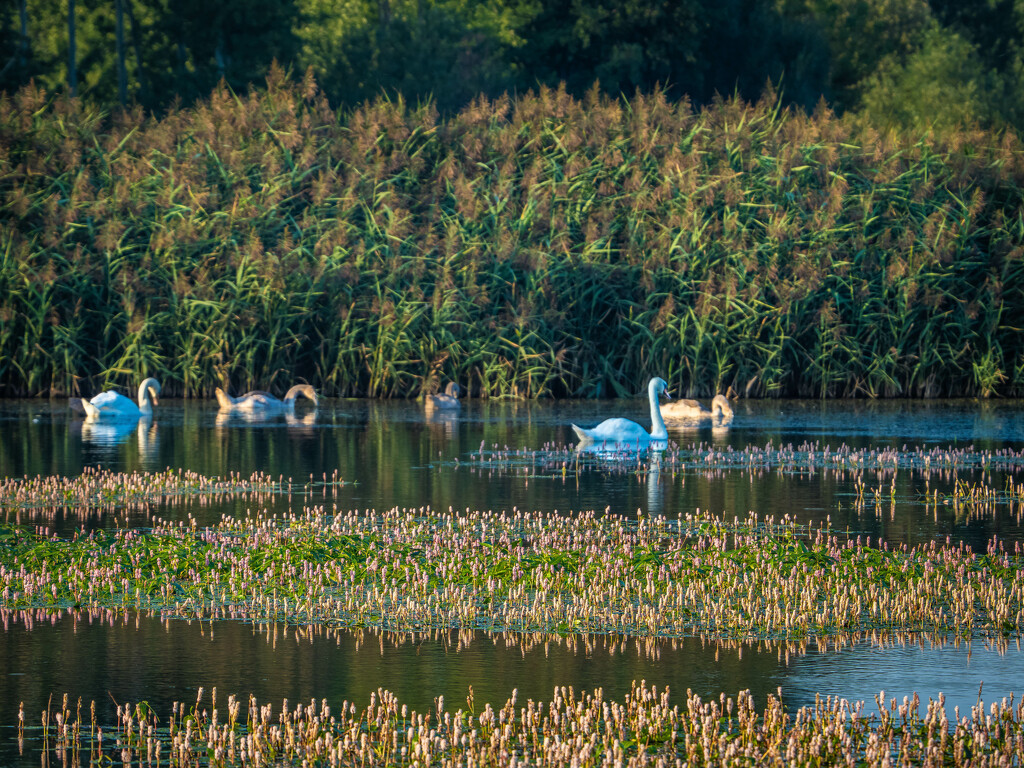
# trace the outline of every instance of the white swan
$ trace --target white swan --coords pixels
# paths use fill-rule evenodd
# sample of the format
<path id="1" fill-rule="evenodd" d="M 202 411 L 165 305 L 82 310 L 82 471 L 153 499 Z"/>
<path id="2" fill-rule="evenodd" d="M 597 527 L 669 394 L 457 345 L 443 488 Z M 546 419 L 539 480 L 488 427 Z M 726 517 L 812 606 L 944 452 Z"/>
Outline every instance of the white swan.
<path id="1" fill-rule="evenodd" d="M 458 398 L 461 390 L 459 385 L 454 382 L 449 382 L 443 394 L 426 395 L 424 403 L 427 411 L 436 410 L 454 410 L 460 408 L 460 403 Z"/>
<path id="2" fill-rule="evenodd" d="M 293 410 L 296 398 L 301 395 L 306 397 L 312 401 L 315 407 L 319 402 L 313 387 L 307 384 L 296 384 L 289 389 L 282 401 L 269 393 L 262 391 L 251 391 L 236 398 L 229 395 L 221 388 L 216 388 L 215 395 L 221 410 L 260 411 L 272 411 Z"/>
<path id="3" fill-rule="evenodd" d="M 712 401 L 710 410 L 696 400 L 688 399 L 681 399 L 662 407 L 662 414 L 666 421 L 670 422 L 677 421 L 689 422 L 707 419 L 711 419 L 719 423 L 730 423 L 734 417 L 734 412 L 726 396 L 719 393 Z"/>
<path id="4" fill-rule="evenodd" d="M 659 395 L 663 393 L 668 397 L 667 384 L 663 379 L 656 377 L 650 380 L 648 387 L 651 414 L 652 428 L 649 434 L 640 424 L 624 418 L 607 419 L 591 429 L 584 429 L 573 424 L 572 428 L 582 443 L 603 443 L 624 445 L 667 440 L 667 431 L 659 403 Z"/>
<path id="5" fill-rule="evenodd" d="M 145 379 L 140 385 L 138 392 L 138 405 L 128 398 L 114 391 L 108 391 L 97 395 L 88 401 L 80 398 L 69 398 L 69 408 L 90 418 L 138 418 L 143 415 L 152 414 L 154 406 L 158 404 L 158 396 L 160 392 L 160 385 L 155 378 L 150 377 Z"/>

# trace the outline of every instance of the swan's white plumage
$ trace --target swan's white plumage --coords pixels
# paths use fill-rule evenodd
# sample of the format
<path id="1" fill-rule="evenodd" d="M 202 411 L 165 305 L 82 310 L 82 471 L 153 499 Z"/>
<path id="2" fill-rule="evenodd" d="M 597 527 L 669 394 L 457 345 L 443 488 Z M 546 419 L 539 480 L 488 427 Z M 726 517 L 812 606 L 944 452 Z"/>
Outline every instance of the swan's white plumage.
<path id="1" fill-rule="evenodd" d="M 639 444 L 667 440 L 667 429 L 661 414 L 659 395 L 664 394 L 668 397 L 667 384 L 663 379 L 656 377 L 651 379 L 648 385 L 648 394 L 650 403 L 652 428 L 650 433 L 641 425 L 631 420 L 619 417 L 607 419 L 591 429 L 585 429 L 573 424 L 572 428 L 581 442 L 587 443 L 591 442 L 621 445 Z"/>
<path id="2" fill-rule="evenodd" d="M 449 382 L 443 394 L 426 395 L 424 403 L 427 410 L 454 410 L 460 408 L 460 403 L 458 398 L 461 390 L 458 384 L 454 382 Z"/>
<path id="3" fill-rule="evenodd" d="M 663 418 L 668 422 L 674 422 L 678 421 L 689 422 L 710 419 L 723 424 L 733 421 L 734 411 L 725 395 L 719 394 L 712 401 L 710 410 L 697 401 L 688 399 L 675 401 L 662 407 Z"/>
<path id="4" fill-rule="evenodd" d="M 138 403 L 114 391 L 109 391 L 98 394 L 90 400 L 72 398 L 69 402 L 70 407 L 74 410 L 82 412 L 89 418 L 138 418 L 143 415 L 152 413 L 153 406 L 158 404 L 158 398 L 160 391 L 160 385 L 155 378 L 150 377 L 144 380 L 140 385 L 138 392 Z"/>
<path id="5" fill-rule="evenodd" d="M 250 391 L 236 398 L 229 395 L 221 388 L 216 388 L 215 393 L 220 409 L 225 410 L 230 410 L 262 412 L 293 410 L 296 398 L 300 396 L 306 397 L 312 401 L 315 407 L 319 402 L 313 387 L 307 384 L 298 384 L 291 387 L 286 394 L 283 400 L 279 399 L 267 392 L 261 391 Z"/>

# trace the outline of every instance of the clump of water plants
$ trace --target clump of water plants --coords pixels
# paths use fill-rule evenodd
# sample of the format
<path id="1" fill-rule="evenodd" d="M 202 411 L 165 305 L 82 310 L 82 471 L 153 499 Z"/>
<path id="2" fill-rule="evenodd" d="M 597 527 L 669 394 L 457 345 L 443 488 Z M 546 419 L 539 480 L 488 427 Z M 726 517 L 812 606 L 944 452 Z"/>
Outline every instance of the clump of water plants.
<path id="1" fill-rule="evenodd" d="M 395 631 L 466 628 L 494 631 L 581 634 L 610 633 L 634 636 L 802 637 L 866 630 L 1016 637 L 1024 630 L 1024 553 L 993 540 L 984 554 L 960 544 L 889 545 L 835 534 L 827 525 L 806 529 L 788 519 L 648 518 L 586 512 L 566 516 L 533 512 L 437 512 L 429 508 L 336 512 L 314 505 L 296 513 L 224 517 L 216 526 L 200 526 L 194 517 L 172 522 L 156 520 L 153 529 L 82 532 L 69 541 L 10 526 L 0 529 L 6 545 L 0 551 L 0 606 L 10 609 L 75 606 L 159 611 L 165 615 L 376 628 Z"/>
<path id="2" fill-rule="evenodd" d="M 1024 702 L 1005 698 L 986 706 L 981 700 L 967 712 L 947 712 L 943 695 L 923 703 L 916 693 L 899 701 L 879 692 L 873 713 L 864 703 L 818 696 L 814 704 L 791 710 L 777 694 L 758 707 L 749 691 L 705 700 L 688 690 L 682 704 L 673 704 L 670 690 L 635 682 L 622 701 L 607 700 L 601 688 L 588 692 L 555 686 L 551 700 L 519 702 L 516 691 L 499 709 L 486 702 L 478 711 L 471 687 L 464 707 L 451 710 L 441 696 L 426 713 L 408 709 L 390 691 L 379 689 L 364 708 L 348 701 L 331 704 L 325 699 L 274 705 L 229 695 L 223 698 L 199 688 L 195 702 L 174 702 L 170 713 L 156 713 L 145 703 L 119 705 L 115 723 L 98 724 L 94 703 L 87 722 L 80 702 L 74 704 L 65 697 L 57 712 L 25 713 L 19 728 L 20 745 L 28 737 L 43 738 L 44 762 L 50 751 L 89 764 L 110 760 L 179 766 L 265 765 L 382 766 L 460 765 L 639 766 L 797 765 L 887 767 L 893 765 L 1013 765 L 1020 761 L 1024 730 Z"/>
<path id="3" fill-rule="evenodd" d="M 211 497 L 242 497 L 256 501 L 272 494 L 291 493 L 295 488 L 308 493 L 313 482 L 294 484 L 291 478 L 275 477 L 257 471 L 247 478 L 235 473 L 226 478 L 204 476 L 194 471 L 182 469 L 159 472 L 120 472 L 86 466 L 80 475 L 72 477 L 38 475 L 34 477 L 0 479 L 0 509 L 35 512 L 62 512 L 79 516 L 85 516 L 119 510 L 148 511 L 156 506 L 169 507 L 197 502 L 203 503 Z M 325 477 L 317 484 L 324 488 L 343 483 L 335 472 L 330 478 Z"/>
<path id="4" fill-rule="evenodd" d="M 873 473 L 879 477 L 891 477 L 901 470 L 911 472 L 926 479 L 955 472 L 1010 472 L 1024 469 L 1024 452 L 1012 449 L 980 450 L 973 446 L 961 447 L 919 446 L 856 448 L 844 443 L 834 446 L 819 441 L 776 445 L 770 440 L 762 446 L 749 445 L 739 448 L 729 445 L 714 445 L 702 441 L 683 444 L 670 439 L 661 447 L 589 444 L 585 446 L 547 444 L 541 450 L 484 444 L 470 455 L 468 463 L 455 463 L 500 474 L 567 475 L 596 469 L 604 473 L 618 474 L 689 471 L 703 473 L 737 471 L 761 474 L 769 472 L 796 475 L 818 472 L 855 475 Z"/>

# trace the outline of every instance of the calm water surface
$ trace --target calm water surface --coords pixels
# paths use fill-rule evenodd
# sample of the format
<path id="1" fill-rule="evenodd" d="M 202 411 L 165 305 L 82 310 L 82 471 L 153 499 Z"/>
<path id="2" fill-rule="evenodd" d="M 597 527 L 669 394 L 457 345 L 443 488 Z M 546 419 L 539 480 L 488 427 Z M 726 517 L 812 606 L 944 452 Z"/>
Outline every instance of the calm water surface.
<path id="1" fill-rule="evenodd" d="M 836 529 L 908 544 L 949 537 L 982 549 L 994 535 L 1009 543 L 1024 540 L 1019 511 L 1009 508 L 969 520 L 925 502 L 925 494 L 951 489 L 958 477 L 1002 487 L 1024 464 L 950 471 L 865 472 L 860 479 L 870 492 L 882 488 L 884 503 L 856 506 L 856 476 L 802 463 L 749 469 L 739 460 L 701 466 L 700 457 L 712 450 L 738 457 L 749 447 L 839 450 L 845 445 L 858 451 L 936 449 L 985 451 L 1024 450 L 1024 403 L 1015 401 L 881 402 L 741 401 L 729 430 L 706 427 L 669 431 L 675 445 L 651 458 L 573 459 L 571 423 L 588 426 L 616 414 L 647 422 L 644 400 L 625 402 L 504 403 L 469 401 L 458 415 L 426 417 L 418 404 L 327 399 L 317 410 L 299 409 L 297 419 L 221 419 L 211 405 L 164 400 L 152 422 L 99 428 L 72 417 L 63 401 L 0 401 L 0 476 L 77 475 L 88 465 L 120 470 L 190 469 L 209 476 L 262 472 L 298 483 L 337 473 L 346 483 L 327 502 L 341 510 L 431 506 L 437 509 L 609 510 L 614 513 L 656 515 L 794 516 L 801 524 L 829 520 Z M 1024 660 L 1016 643 L 999 647 L 936 638 L 907 642 L 850 638 L 821 647 L 716 644 L 689 637 L 659 644 L 609 638 L 539 640 L 472 633 L 401 637 L 238 624 L 171 621 L 142 616 L 125 619 L 64 615 L 43 620 L 7 617 L 0 633 L 0 764 L 39 764 L 39 753 L 18 757 L 12 736 L 20 700 L 34 716 L 65 693 L 113 713 L 113 702 L 146 700 L 163 716 L 173 700 L 194 701 L 199 686 L 272 703 L 325 698 L 364 705 L 377 687 L 389 688 L 413 708 L 424 709 L 442 694 L 450 708 L 462 707 L 471 684 L 478 708 L 486 700 L 500 706 L 517 688 L 521 699 L 549 699 L 556 684 L 592 689 L 620 698 L 634 680 L 671 687 L 680 702 L 688 688 L 708 697 L 750 689 L 759 701 L 780 689 L 790 705 L 810 704 L 818 693 L 869 701 L 884 689 L 886 697 L 919 694 L 925 702 L 943 691 L 949 707 L 974 705 L 981 685 L 985 701 L 1024 692 Z M 22 516 L 17 519 L 65 534 L 82 525 L 113 525 L 113 519 Z M 187 509 L 203 523 L 252 510 L 252 500 L 235 500 Z M 166 519 L 187 514 L 180 508 L 154 511 Z M 287 496 L 259 502 L 286 510 Z M 140 515 L 128 523 L 145 526 Z"/>

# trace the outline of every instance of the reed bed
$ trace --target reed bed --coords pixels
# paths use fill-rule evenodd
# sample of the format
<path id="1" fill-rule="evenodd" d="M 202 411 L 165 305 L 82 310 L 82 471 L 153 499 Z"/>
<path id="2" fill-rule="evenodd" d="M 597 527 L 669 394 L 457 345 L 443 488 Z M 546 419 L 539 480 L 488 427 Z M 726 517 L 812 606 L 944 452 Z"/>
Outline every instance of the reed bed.
<path id="1" fill-rule="evenodd" d="M 811 115 L 784 108 L 770 95 L 755 104 L 729 98 L 697 110 L 656 93 L 615 101 L 594 93 L 581 100 L 547 89 L 513 99 L 481 100 L 443 120 L 432 106 L 378 100 L 338 116 L 310 79 L 295 84 L 275 70 L 263 90 L 243 97 L 220 89 L 202 103 L 155 118 L 134 111 L 106 116 L 77 101 L 50 97 L 31 85 L 0 100 L 0 395 L 93 394 L 102 386 L 135 387 L 142 376 L 157 375 L 167 395 L 209 396 L 215 386 L 281 390 L 298 377 L 326 395 L 412 396 L 454 379 L 474 396 L 607 396 L 631 394 L 651 375 L 661 375 L 681 394 L 708 395 L 729 389 L 750 396 L 915 396 L 1024 394 L 1024 218 L 1024 155 L 1015 137 L 964 132 L 944 138 L 873 135 L 821 110 Z"/>
<path id="2" fill-rule="evenodd" d="M 1018 542 L 1011 553 L 993 538 L 984 554 L 948 541 L 909 547 L 838 536 L 826 525 L 808 530 L 789 520 L 686 518 L 652 520 L 589 512 L 569 516 L 531 512 L 436 512 L 428 508 L 337 513 L 315 506 L 283 515 L 223 516 L 217 526 L 199 527 L 194 519 L 155 523 L 151 530 L 84 531 L 65 541 L 11 526 L 0 527 L 0 606 L 9 609 L 79 607 L 154 610 L 168 616 L 376 628 L 395 631 L 466 628 L 492 631 L 643 636 L 798 637 L 871 630 L 1018 637 L 1024 627 L 1024 555 Z"/>
<path id="3" fill-rule="evenodd" d="M 119 705 L 116 722 L 103 727 L 97 720 L 94 703 L 87 714 L 66 696 L 56 712 L 22 713 L 26 723 L 18 727 L 21 745 L 26 733 L 43 739 L 44 762 L 52 750 L 62 762 L 99 764 L 108 760 L 149 765 L 190 766 L 251 765 L 397 766 L 434 765 L 654 766 L 755 765 L 877 766 L 906 765 L 1007 766 L 1024 760 L 1024 701 L 1004 698 L 987 706 L 981 700 L 967 712 L 947 712 L 943 695 L 923 703 L 916 693 L 900 702 L 880 692 L 875 700 L 877 715 L 864 703 L 819 696 L 813 705 L 788 709 L 778 691 L 759 709 L 749 691 L 705 700 L 688 690 L 683 704 L 672 704 L 670 691 L 636 681 L 621 702 L 607 699 L 600 687 L 589 693 L 555 686 L 551 700 L 519 702 L 517 691 L 498 709 L 487 703 L 478 710 L 470 687 L 465 708 L 448 711 L 442 696 L 428 712 L 412 711 L 387 690 L 379 689 L 364 708 L 347 701 L 333 707 L 325 699 L 275 706 L 230 695 L 218 700 L 216 688 L 207 696 L 201 687 L 195 701 L 177 702 L 160 718 L 145 702 Z"/>
<path id="4" fill-rule="evenodd" d="M 262 472 L 255 472 L 248 479 L 234 473 L 227 478 L 207 477 L 190 470 L 168 468 L 162 472 L 120 472 L 85 466 L 80 476 L 72 477 L 38 475 L 34 477 L 0 479 L 0 510 L 72 514 L 80 517 L 119 511 L 150 512 L 155 506 L 168 507 L 198 503 L 203 504 L 214 498 L 221 499 L 239 497 L 257 504 L 276 494 L 309 493 L 314 484 L 311 478 L 309 483 L 294 483 L 291 478 L 274 478 Z M 326 475 L 314 485 L 324 488 L 344 484 L 335 471 L 329 479 Z"/>

